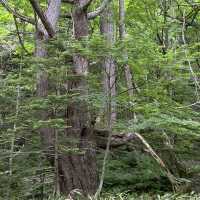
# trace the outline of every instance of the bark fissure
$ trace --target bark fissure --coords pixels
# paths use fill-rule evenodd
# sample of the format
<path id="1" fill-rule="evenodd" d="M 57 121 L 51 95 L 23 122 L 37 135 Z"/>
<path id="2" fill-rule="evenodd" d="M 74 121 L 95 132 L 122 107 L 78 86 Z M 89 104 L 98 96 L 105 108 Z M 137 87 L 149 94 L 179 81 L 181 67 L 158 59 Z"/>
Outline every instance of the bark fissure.
<path id="1" fill-rule="evenodd" d="M 111 97 L 111 101 L 112 102 L 107 102 L 106 109 L 107 114 L 108 112 L 109 104 L 111 103 L 111 116 L 113 123 L 116 119 L 116 108 L 114 100 L 114 98 L 116 95 L 116 68 L 114 60 L 112 56 L 110 55 L 109 55 L 105 57 L 103 62 L 104 76 L 104 89 L 106 97 L 109 99 L 109 94 Z M 100 31 L 104 36 L 108 44 L 108 48 L 112 47 L 114 43 L 114 28 L 113 13 L 112 9 L 111 4 L 109 4 L 101 15 Z"/>

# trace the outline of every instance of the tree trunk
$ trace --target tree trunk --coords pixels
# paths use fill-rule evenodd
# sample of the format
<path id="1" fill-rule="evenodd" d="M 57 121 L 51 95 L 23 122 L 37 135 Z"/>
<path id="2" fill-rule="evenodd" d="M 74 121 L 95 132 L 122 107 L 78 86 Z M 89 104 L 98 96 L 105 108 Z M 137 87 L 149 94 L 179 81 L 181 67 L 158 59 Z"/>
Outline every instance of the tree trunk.
<path id="1" fill-rule="evenodd" d="M 54 144 L 54 138 L 55 140 L 54 133 L 54 129 L 52 128 L 40 128 L 41 142 L 42 140 L 43 150 L 45 154 L 46 154 L 48 159 L 52 165 L 57 163 L 54 163 L 54 151 L 55 153 Z M 35 56 L 38 57 L 46 57 L 48 56 L 48 52 L 46 51 L 45 44 L 49 39 L 50 37 L 42 23 L 38 23 L 36 29 L 36 45 Z M 50 0 L 48 3 L 48 7 L 45 13 L 45 16 L 48 21 L 53 29 L 52 32 L 56 32 L 56 23 L 57 23 L 60 12 L 61 0 Z M 37 96 L 42 98 L 46 98 L 48 95 L 48 72 L 42 69 L 38 71 L 37 76 Z M 45 111 L 40 112 L 41 120 L 48 120 L 48 117 L 49 113 Z M 34 10 L 36 9 L 33 6 Z"/>
<path id="2" fill-rule="evenodd" d="M 93 128 L 90 122 L 90 117 L 87 104 L 84 100 L 74 100 L 72 99 L 67 106 L 67 124 L 70 128 L 66 128 L 65 134 L 67 141 L 64 145 L 68 152 L 61 152 L 58 145 L 59 152 L 57 156 L 58 163 L 57 164 L 59 177 L 58 178 L 60 192 L 66 195 L 71 194 L 73 190 L 78 190 L 85 195 L 91 194 L 89 195 L 95 194 L 98 183 L 98 178 L 96 162 L 95 141 L 93 134 Z M 73 62 L 74 64 L 71 70 L 72 75 L 74 75 L 73 79 L 68 81 L 68 91 L 70 94 L 79 93 L 81 97 L 87 94 L 87 78 L 88 63 L 87 59 L 77 52 L 73 56 Z M 37 32 L 37 38 L 36 42 L 37 46 L 36 51 L 36 56 L 43 57 L 47 55 L 44 45 L 45 41 L 51 37 L 52 33 L 56 32 L 55 30 L 51 30 L 51 26 L 55 29 L 56 22 L 58 18 L 58 9 L 57 4 L 52 5 L 54 1 L 50 1 L 45 16 L 38 8 L 37 12 L 38 16 L 44 17 L 48 22 L 44 29 L 44 26 L 40 26 Z M 88 36 L 87 6 L 83 6 L 88 0 L 73 1 L 72 21 L 73 19 L 74 35 L 75 39 L 79 40 L 84 37 Z M 40 131 L 44 147 L 48 153 L 50 160 L 53 163 L 55 159 L 51 155 L 54 148 L 54 133 L 53 129 L 47 128 L 42 128 Z M 37 91 L 39 97 L 46 97 L 48 94 L 48 79 L 47 72 L 43 71 L 38 72 Z M 47 121 L 47 114 L 42 112 L 42 119 Z"/>
<path id="3" fill-rule="evenodd" d="M 47 52 L 45 48 L 45 43 L 50 37 L 42 24 L 39 23 L 36 31 L 36 47 L 35 56 L 38 57 L 45 57 L 47 56 Z M 48 3 L 48 7 L 45 13 L 45 15 L 55 32 L 56 28 L 56 23 L 57 23 L 60 12 L 61 0 L 50 0 Z M 41 128 L 40 131 L 43 146 L 44 150 L 47 154 L 48 155 L 52 155 L 52 152 L 54 148 L 54 132 L 52 128 Z M 48 94 L 48 75 L 46 71 L 44 70 L 39 70 L 37 74 L 37 95 L 40 97 L 45 98 Z M 47 120 L 48 113 L 42 111 L 41 115 L 41 119 L 43 120 Z M 47 156 L 51 159 L 51 163 L 53 162 L 52 160 L 52 156 Z"/>
<path id="4" fill-rule="evenodd" d="M 106 113 L 108 113 L 109 104 L 111 103 L 111 120 L 113 123 L 116 119 L 116 106 L 114 101 L 113 100 L 113 99 L 116 95 L 116 68 L 114 60 L 111 55 L 109 55 L 104 59 L 103 63 L 104 75 L 104 90 L 108 101 L 109 97 L 110 97 L 111 101 L 109 102 L 107 102 L 106 109 Z M 108 47 L 112 47 L 114 43 L 114 28 L 113 15 L 112 4 L 109 4 L 105 9 L 101 15 L 100 22 L 100 30 L 103 35 L 104 35 L 106 40 L 107 40 L 108 46 Z M 109 116 L 108 119 L 110 118 Z"/>
<path id="5" fill-rule="evenodd" d="M 125 50 L 123 55 L 124 57 L 125 63 L 124 67 L 125 75 L 127 86 L 129 96 L 132 97 L 134 93 L 133 80 L 130 68 L 128 64 L 128 56 L 126 50 Z M 125 24 L 125 4 L 124 0 L 119 0 L 119 31 L 120 39 L 123 41 L 125 38 L 126 33 Z"/>
<path id="6" fill-rule="evenodd" d="M 98 182 L 98 178 L 96 162 L 95 141 L 93 135 L 93 128 L 90 122 L 90 117 L 87 104 L 84 100 L 72 100 L 69 104 L 67 110 L 68 125 L 71 127 L 66 130 L 66 135 L 68 139 L 68 146 L 70 150 L 71 148 L 71 153 L 66 154 L 61 156 L 62 159 L 59 160 L 60 180 L 60 188 L 62 193 L 68 194 L 77 188 L 84 196 L 93 195 L 96 191 Z M 69 93 L 73 94 L 78 92 L 80 96 L 87 95 L 87 79 L 86 81 L 88 67 L 88 63 L 87 59 L 77 52 L 73 57 L 73 61 L 74 65 L 71 72 L 74 76 L 73 80 L 68 81 L 68 89 Z M 88 36 L 88 24 L 87 13 L 86 9 L 82 9 L 75 3 L 74 8 L 72 13 L 72 17 L 74 30 L 74 35 L 75 39 L 79 40 L 83 37 Z M 78 150 L 78 152 L 74 151 Z"/>

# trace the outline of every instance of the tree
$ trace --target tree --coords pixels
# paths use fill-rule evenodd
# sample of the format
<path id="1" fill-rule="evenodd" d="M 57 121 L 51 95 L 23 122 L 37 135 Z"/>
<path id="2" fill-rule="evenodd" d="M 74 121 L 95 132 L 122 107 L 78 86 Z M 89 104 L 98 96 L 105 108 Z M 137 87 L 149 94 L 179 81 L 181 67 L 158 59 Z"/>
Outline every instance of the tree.
<path id="1" fill-rule="evenodd" d="M 90 119 L 87 103 L 82 100 L 80 102 L 74 101 L 70 102 L 67 106 L 67 118 L 68 122 L 67 124 L 70 128 L 65 129 L 68 140 L 76 140 L 75 144 L 70 143 L 70 148 L 74 147 L 78 147 L 81 153 L 78 154 L 74 153 L 67 155 L 62 154 L 58 156 L 58 165 L 60 189 L 61 193 L 68 194 L 75 189 L 79 189 L 84 195 L 93 194 L 96 192 L 98 181 L 95 150 L 95 143 L 93 133 L 93 126 Z M 37 26 L 36 55 L 42 57 L 47 55 L 43 45 L 44 42 L 55 35 L 55 27 L 59 14 L 61 1 L 50 1 L 45 15 L 36 1 L 30 0 L 30 2 L 42 22 L 42 26 Z M 80 1 L 67 0 L 65 2 L 73 5 L 72 16 L 74 37 L 77 41 L 83 39 L 88 36 L 88 18 L 93 18 L 103 11 L 108 1 L 107 0 L 103 1 L 102 5 L 95 11 L 91 13 L 86 12 L 88 7 L 92 1 L 88 0 Z M 87 95 L 87 83 L 86 79 L 88 70 L 88 60 L 78 52 L 73 55 L 73 67 L 71 71 L 73 76 L 78 77 L 78 78 L 68 81 L 67 85 L 69 93 L 79 92 L 80 95 Z M 48 93 L 48 76 L 44 71 L 38 75 L 38 96 L 45 97 Z M 53 134 L 52 129 L 48 128 L 42 129 L 40 129 L 43 141 L 43 142 L 48 150 L 53 146 Z M 47 117 L 44 113 L 43 120 Z"/>
<path id="2" fill-rule="evenodd" d="M 130 97 L 132 97 L 134 93 L 133 80 L 130 68 L 128 64 L 128 56 L 125 48 L 124 53 L 124 58 L 125 64 L 124 66 L 125 76 L 128 92 Z M 124 0 L 119 0 L 119 34 L 120 38 L 122 41 L 123 42 L 126 36 L 125 18 L 125 5 Z M 137 90 L 137 85 L 136 88 Z"/>
<path id="3" fill-rule="evenodd" d="M 172 177 L 176 175 L 175 182 L 183 183 L 182 177 L 190 178 L 185 168 L 181 169 L 181 159 L 190 167 L 190 160 L 198 158 L 198 152 L 194 155 L 199 135 L 199 82 L 198 78 L 199 60 L 199 40 L 198 36 L 199 24 L 199 5 L 193 1 L 178 0 L 174 2 L 165 0 L 159 1 L 151 0 L 145 1 L 133 0 L 112 2 L 108 0 L 102 0 L 100 6 L 96 10 L 92 11 L 100 1 L 84 0 L 54 0 L 43 1 L 31 0 L 27 1 L 1 0 L 0 15 L 1 24 L 0 33 L 0 125 L 1 129 L 0 146 L 0 173 L 1 177 L 0 190 L 1 196 L 11 199 L 17 198 L 24 199 L 48 198 L 49 194 L 61 193 L 66 196 L 81 192 L 85 196 L 94 194 L 98 197 L 102 189 L 118 189 L 123 190 L 129 188 L 143 191 L 147 188 L 155 190 L 170 190 L 170 185 L 166 181 L 166 176 L 173 182 Z M 98 182 L 98 167 L 103 163 L 101 178 Z M 98 111 L 107 106 L 105 114 Z M 129 113 L 137 114 L 137 121 Z M 100 117 L 106 115 L 106 119 L 103 123 Z M 158 167 L 151 157 L 157 161 L 162 169 Z M 136 93 L 137 88 L 135 80 L 139 86 L 140 91 Z M 112 152 L 107 162 L 108 151 Z M 91 112 L 99 112 L 97 117 Z M 34 57 L 30 54 L 35 51 Z M 105 77 L 101 76 L 103 70 Z M 141 140 L 143 145 L 135 137 Z"/>
<path id="4" fill-rule="evenodd" d="M 104 76 L 103 81 L 104 87 L 104 91 L 107 98 L 111 101 L 106 103 L 106 116 L 107 116 L 109 116 L 105 119 L 108 121 L 110 117 L 111 117 L 112 121 L 112 122 L 116 121 L 116 106 L 114 100 L 114 99 L 116 95 L 116 65 L 114 59 L 112 55 L 108 55 L 104 58 L 103 62 L 103 66 Z M 115 30 L 114 29 L 113 5 L 111 2 L 104 10 L 101 15 L 100 22 L 100 30 L 103 35 L 105 38 L 107 45 L 108 48 L 112 48 L 115 42 L 114 37 Z M 110 105 L 111 107 L 111 116 L 108 115 Z"/>

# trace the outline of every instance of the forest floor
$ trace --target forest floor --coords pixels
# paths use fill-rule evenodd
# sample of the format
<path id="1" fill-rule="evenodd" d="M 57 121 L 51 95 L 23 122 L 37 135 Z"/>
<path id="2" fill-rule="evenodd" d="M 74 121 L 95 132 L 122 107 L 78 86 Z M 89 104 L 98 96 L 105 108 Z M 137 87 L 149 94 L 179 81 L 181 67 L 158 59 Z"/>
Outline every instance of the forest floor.
<path id="1" fill-rule="evenodd" d="M 191 193 L 189 194 L 180 194 L 176 193 L 174 194 L 170 193 L 162 194 L 164 195 L 154 194 L 149 194 L 147 193 L 139 195 L 137 194 L 129 194 L 125 193 L 111 194 L 105 193 L 107 194 L 102 194 L 102 197 L 99 198 L 99 200 L 200 200 L 200 194 Z M 53 198 L 49 198 L 49 200 L 74 200 L 70 197 L 66 199 L 66 197 L 64 198 L 60 197 L 62 198 L 56 198 L 58 199 Z M 93 198 L 84 199 L 85 200 L 93 200 Z M 84 200 L 81 197 L 77 199 L 80 200 Z"/>

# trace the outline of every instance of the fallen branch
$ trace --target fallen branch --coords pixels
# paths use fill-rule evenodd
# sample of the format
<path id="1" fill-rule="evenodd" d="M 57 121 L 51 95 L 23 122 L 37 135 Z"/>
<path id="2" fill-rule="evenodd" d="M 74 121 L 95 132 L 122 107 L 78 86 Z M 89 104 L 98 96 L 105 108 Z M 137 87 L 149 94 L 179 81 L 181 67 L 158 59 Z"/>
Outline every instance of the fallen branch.
<path id="1" fill-rule="evenodd" d="M 150 145 L 144 138 L 143 136 L 138 133 L 116 133 L 118 134 L 113 134 L 110 141 L 110 146 L 111 148 L 115 148 L 120 146 L 125 145 L 128 143 L 136 143 L 137 140 L 137 145 L 140 141 L 141 142 L 140 145 L 142 144 L 146 149 L 147 151 L 151 156 L 159 165 L 164 171 L 171 184 L 174 191 L 178 191 L 180 190 L 180 186 L 185 184 L 190 183 L 190 181 L 185 179 L 180 178 L 176 178 L 171 172 L 169 168 L 167 167 L 165 163 L 160 157 L 153 149 Z M 101 148 L 105 148 L 106 141 L 109 134 L 109 131 L 107 130 L 95 130 L 94 132 L 96 136 L 97 140 L 97 146 Z"/>

